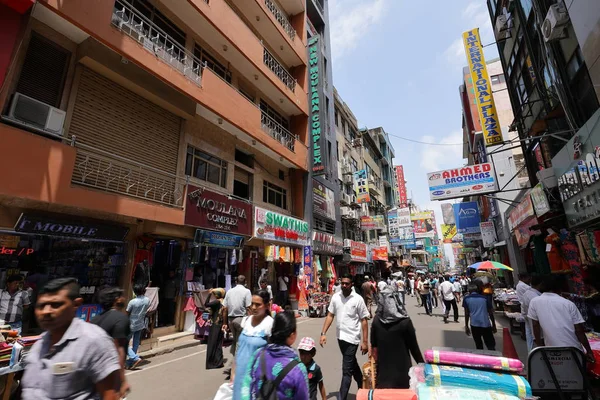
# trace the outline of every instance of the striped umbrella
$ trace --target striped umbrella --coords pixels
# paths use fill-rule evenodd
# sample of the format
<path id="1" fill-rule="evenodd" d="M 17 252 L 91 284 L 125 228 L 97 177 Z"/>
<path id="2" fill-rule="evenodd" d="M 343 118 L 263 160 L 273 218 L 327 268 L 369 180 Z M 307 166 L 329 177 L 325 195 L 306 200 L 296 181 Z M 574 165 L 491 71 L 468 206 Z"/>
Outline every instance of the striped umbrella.
<path id="1" fill-rule="evenodd" d="M 504 270 L 513 271 L 513 269 L 508 266 L 498 262 L 492 261 L 484 261 L 482 262 L 478 262 L 471 265 L 468 268 L 474 269 L 478 271 L 483 270 Z"/>

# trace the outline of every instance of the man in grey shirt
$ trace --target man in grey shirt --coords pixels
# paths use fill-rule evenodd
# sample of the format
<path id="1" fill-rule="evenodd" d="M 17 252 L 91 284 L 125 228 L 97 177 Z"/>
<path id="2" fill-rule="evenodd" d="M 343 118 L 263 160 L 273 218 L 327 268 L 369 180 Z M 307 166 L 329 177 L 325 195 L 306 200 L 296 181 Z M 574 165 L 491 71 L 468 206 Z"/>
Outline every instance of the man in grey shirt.
<path id="1" fill-rule="evenodd" d="M 45 330 L 40 340 L 34 344 L 27 356 L 25 370 L 22 380 L 22 399 L 27 400 L 61 399 L 66 400 L 86 400 L 90 399 L 117 400 L 127 393 L 121 393 L 120 365 L 117 350 L 112 340 L 102 328 L 75 318 L 77 308 L 83 303 L 79 293 L 79 286 L 75 278 L 61 278 L 49 282 L 40 292 L 36 303 L 35 314 L 40 327 Z"/>
<path id="2" fill-rule="evenodd" d="M 242 318 L 247 315 L 247 310 L 251 303 L 252 296 L 250 290 L 245 287 L 245 283 L 246 279 L 244 275 L 237 275 L 237 285 L 225 294 L 223 312 L 227 314 L 227 319 L 223 319 L 229 322 L 228 323 L 233 336 L 233 342 L 231 348 L 231 353 L 234 357 L 237 346 L 237 342 L 242 330 L 241 323 Z M 227 325 L 223 327 L 226 329 Z"/>

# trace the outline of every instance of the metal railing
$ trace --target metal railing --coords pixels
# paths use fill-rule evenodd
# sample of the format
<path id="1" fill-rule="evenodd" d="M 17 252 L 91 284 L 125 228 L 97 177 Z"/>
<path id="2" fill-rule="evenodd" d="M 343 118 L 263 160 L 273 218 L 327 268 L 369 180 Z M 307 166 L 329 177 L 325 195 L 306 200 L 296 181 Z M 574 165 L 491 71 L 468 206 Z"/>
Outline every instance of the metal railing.
<path id="1" fill-rule="evenodd" d="M 261 125 L 263 130 L 268 133 L 274 138 L 293 152 L 294 152 L 297 137 L 272 118 L 265 113 L 261 111 Z"/>
<path id="2" fill-rule="evenodd" d="M 178 43 L 137 10 L 123 0 L 119 0 L 115 2 L 111 21 L 112 25 L 138 42 L 146 49 L 178 71 L 198 85 L 201 85 L 202 68 L 205 66 L 201 61 L 190 52 Z"/>
<path id="3" fill-rule="evenodd" d="M 84 144 L 77 143 L 73 137 L 71 143 L 77 150 L 73 175 L 71 179 L 72 183 L 129 196 L 170 206 L 183 207 L 185 190 L 188 179 L 177 176 L 137 162 L 95 148 Z"/>
<path id="4" fill-rule="evenodd" d="M 286 15 L 278 6 L 273 0 L 263 0 L 266 6 L 284 30 L 288 35 L 293 42 L 294 38 L 295 40 L 296 32 L 288 20 Z"/>
<path id="5" fill-rule="evenodd" d="M 297 81 L 293 77 L 279 62 L 264 46 L 263 60 L 264 64 L 294 93 Z"/>

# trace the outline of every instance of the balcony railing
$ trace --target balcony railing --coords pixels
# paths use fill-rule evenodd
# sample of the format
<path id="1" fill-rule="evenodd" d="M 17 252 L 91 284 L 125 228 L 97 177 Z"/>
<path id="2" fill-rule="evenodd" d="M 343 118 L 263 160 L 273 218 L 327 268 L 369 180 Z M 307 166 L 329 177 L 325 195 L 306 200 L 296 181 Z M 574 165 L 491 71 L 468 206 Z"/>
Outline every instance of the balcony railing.
<path id="1" fill-rule="evenodd" d="M 184 196 L 187 179 L 151 167 L 77 142 L 76 144 L 74 139 L 71 143 L 77 148 L 74 171 L 71 182 L 76 184 L 125 195 L 170 206 L 183 207 Z"/>
<path id="2" fill-rule="evenodd" d="M 202 68 L 204 64 L 190 52 L 173 39 L 137 10 L 123 0 L 116 0 L 113 12 L 111 23 L 118 29 L 140 43 L 144 48 L 169 65 L 180 72 L 189 79 L 198 85 L 201 85 Z"/>
<path id="3" fill-rule="evenodd" d="M 284 30 L 288 35 L 293 42 L 294 38 L 295 40 L 296 32 L 288 20 L 286 15 L 278 6 L 273 0 L 264 0 L 266 6 Z"/>
<path id="4" fill-rule="evenodd" d="M 261 125 L 263 130 L 268 133 L 274 138 L 293 152 L 295 148 L 295 144 L 297 137 L 290 132 L 280 124 L 265 113 L 265 112 L 261 112 Z"/>
<path id="5" fill-rule="evenodd" d="M 263 61 L 266 66 L 289 88 L 292 92 L 295 91 L 296 81 L 293 77 L 266 48 L 264 48 Z"/>

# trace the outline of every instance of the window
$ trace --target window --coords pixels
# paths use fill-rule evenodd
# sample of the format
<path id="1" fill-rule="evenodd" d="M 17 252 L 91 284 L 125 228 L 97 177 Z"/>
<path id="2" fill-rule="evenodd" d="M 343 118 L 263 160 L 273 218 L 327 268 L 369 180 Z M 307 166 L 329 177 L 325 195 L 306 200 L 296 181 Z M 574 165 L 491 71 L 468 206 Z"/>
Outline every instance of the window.
<path id="1" fill-rule="evenodd" d="M 491 81 L 493 85 L 501 84 L 505 82 L 505 78 L 503 74 L 498 74 L 500 75 L 495 75 L 491 76 Z"/>
<path id="2" fill-rule="evenodd" d="M 283 209 L 287 209 L 287 190 L 282 188 L 279 186 L 266 181 L 263 181 L 263 202 L 270 204 Z"/>
<path id="3" fill-rule="evenodd" d="M 246 171 L 240 168 L 236 167 L 234 172 L 234 176 L 233 195 L 237 197 L 246 199 L 251 200 L 252 175 Z"/>
<path id="4" fill-rule="evenodd" d="M 338 127 L 339 127 L 338 119 L 339 117 L 338 111 L 339 110 L 335 109 L 334 114 L 334 118 L 335 126 Z"/>
<path id="5" fill-rule="evenodd" d="M 130 0 L 121 4 L 121 0 L 117 0 L 115 6 L 123 8 L 124 4 L 129 3 L 134 8 L 155 24 L 157 26 L 172 39 L 180 45 L 185 48 L 186 36 L 185 32 L 179 28 L 152 5 L 149 0 Z"/>
<path id="6" fill-rule="evenodd" d="M 236 149 L 235 152 L 235 161 L 245 165 L 250 168 L 254 168 L 254 159 L 252 155 L 248 154 L 243 151 Z"/>
<path id="7" fill-rule="evenodd" d="M 262 99 L 260 101 L 260 107 L 261 111 L 267 115 L 277 123 L 287 130 L 289 130 L 289 124 L 288 120 Z"/>
<path id="8" fill-rule="evenodd" d="M 351 158 L 352 164 L 352 168 L 353 172 L 357 172 L 358 170 L 358 165 L 357 161 L 353 158 Z"/>
<path id="9" fill-rule="evenodd" d="M 337 140 L 336 143 L 336 158 L 339 163 L 340 157 L 339 147 L 339 143 Z"/>
<path id="10" fill-rule="evenodd" d="M 343 135 L 346 136 L 346 123 L 344 119 L 342 117 L 341 122 L 341 130 Z"/>
<path id="11" fill-rule="evenodd" d="M 196 44 L 194 48 L 194 56 L 198 58 L 202 62 L 207 64 L 205 65 L 209 68 L 224 80 L 229 83 L 231 83 L 231 71 L 230 71 L 205 50 L 197 44 Z"/>
<path id="12" fill-rule="evenodd" d="M 227 167 L 227 162 L 192 147 L 188 146 L 186 158 L 186 168 L 185 166 L 186 175 L 224 187 L 226 187 Z"/>

